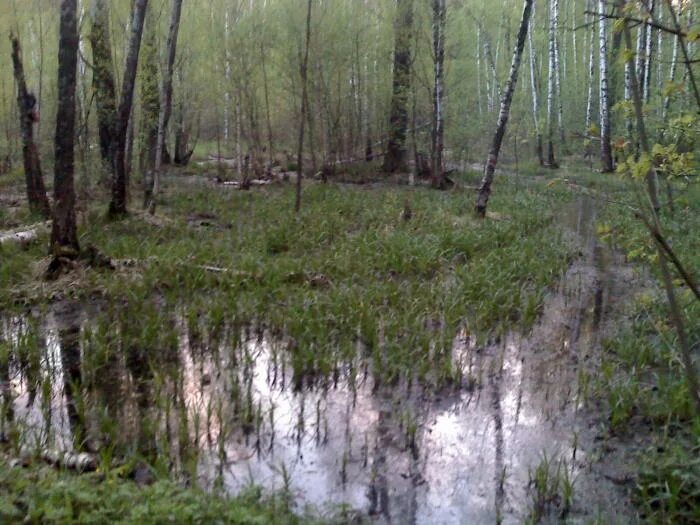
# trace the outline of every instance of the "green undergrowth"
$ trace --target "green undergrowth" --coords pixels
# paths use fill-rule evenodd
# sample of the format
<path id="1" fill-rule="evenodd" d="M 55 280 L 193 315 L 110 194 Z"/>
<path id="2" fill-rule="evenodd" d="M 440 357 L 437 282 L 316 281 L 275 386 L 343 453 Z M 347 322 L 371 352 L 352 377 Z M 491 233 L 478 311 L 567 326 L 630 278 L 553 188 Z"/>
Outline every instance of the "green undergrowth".
<path id="1" fill-rule="evenodd" d="M 629 213 L 616 206 L 608 206 L 602 219 L 601 230 L 626 256 L 629 261 L 648 267 L 659 284 L 657 290 L 640 293 L 631 308 L 629 326 L 606 342 L 602 372 L 599 376 L 599 393 L 608 402 L 611 431 L 622 436 L 637 434 L 649 435 L 649 444 L 638 454 L 639 468 L 637 483 L 637 500 L 646 520 L 652 523 L 700 523 L 700 422 L 691 403 L 674 329 L 670 322 L 666 299 L 661 287 L 655 250 L 643 225 Z M 686 188 L 677 187 L 676 208 L 672 215 L 666 208 L 663 214 L 663 228 L 668 240 L 687 269 L 697 276 L 700 260 L 700 188 L 691 186 Z M 678 300 L 686 320 L 689 339 L 697 350 L 700 340 L 700 304 L 681 280 L 676 277 Z"/>
<path id="2" fill-rule="evenodd" d="M 173 523 L 184 524 L 204 524 L 221 523 L 243 525 L 334 523 L 309 515 L 294 514 L 289 507 L 289 501 L 283 494 L 273 497 L 263 497 L 258 489 L 251 488 L 233 499 L 194 488 L 187 488 L 165 478 L 147 486 L 139 486 L 135 482 L 109 474 L 87 474 L 79 475 L 49 467 L 35 466 L 28 468 L 12 467 L 0 458 L 0 523 L 17 523 L 54 525 L 81 524 L 128 524 L 141 525 Z"/>
<path id="3" fill-rule="evenodd" d="M 83 246 L 93 245 L 114 259 L 131 261 L 117 271 L 89 270 L 77 280 L 66 277 L 66 288 L 36 285 L 29 261 L 44 254 L 41 241 L 27 250 L 8 247 L 4 254 L 9 262 L 0 272 L 2 299 L 8 303 L 25 289 L 45 300 L 48 293 L 88 298 L 97 292 L 112 304 L 134 309 L 138 327 L 159 321 L 142 313 L 149 308 L 135 308 L 159 297 L 159 306 L 184 306 L 189 314 L 206 320 L 261 324 L 283 332 L 294 341 L 292 360 L 297 371 L 321 375 L 356 353 L 358 339 L 364 343 L 370 363 L 389 381 L 402 376 L 429 377 L 439 383 L 452 380 L 450 349 L 460 326 L 483 339 L 513 330 L 528 331 L 541 311 L 545 295 L 571 259 L 573 248 L 562 239 L 560 224 L 569 195 L 556 189 L 520 185 L 504 180 L 500 181 L 492 202 L 493 216 L 483 222 L 472 218 L 473 193 L 465 191 L 437 192 L 427 189 L 390 186 L 354 186 L 310 184 L 304 190 L 302 213 L 293 215 L 293 187 L 286 185 L 243 192 L 221 187 L 213 188 L 170 181 L 156 224 L 137 213 L 120 222 L 106 223 L 102 206 L 89 209 L 79 235 Z M 411 219 L 402 218 L 405 207 L 411 210 Z"/>

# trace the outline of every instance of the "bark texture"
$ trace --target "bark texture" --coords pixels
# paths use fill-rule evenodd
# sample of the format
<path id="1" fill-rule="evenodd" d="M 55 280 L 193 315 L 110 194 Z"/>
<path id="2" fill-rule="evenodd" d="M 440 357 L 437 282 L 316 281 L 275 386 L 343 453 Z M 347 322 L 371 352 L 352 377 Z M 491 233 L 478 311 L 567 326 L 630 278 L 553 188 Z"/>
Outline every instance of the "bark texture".
<path id="1" fill-rule="evenodd" d="M 550 0 L 549 23 L 549 36 L 548 55 L 549 59 L 548 70 L 547 99 L 547 166 L 551 168 L 559 168 L 555 158 L 554 137 L 554 114 L 556 62 L 556 33 L 558 4 L 558 0 Z"/>
<path id="2" fill-rule="evenodd" d="M 93 89 L 95 94 L 96 112 L 97 117 L 100 154 L 104 164 L 106 175 L 112 172 L 114 161 L 111 145 L 115 139 L 116 110 L 117 106 L 113 59 L 109 29 L 109 3 L 105 0 L 94 0 L 92 8 L 92 26 L 89 35 L 93 58 Z"/>
<path id="3" fill-rule="evenodd" d="M 407 154 L 406 141 L 408 122 L 408 102 L 411 90 L 411 46 L 413 26 L 413 0 L 398 0 L 395 35 L 394 63 L 388 146 L 383 166 L 383 170 L 388 173 L 407 171 Z"/>
<path id="4" fill-rule="evenodd" d="M 30 211 L 46 218 L 50 217 L 50 207 L 44 183 L 37 146 L 34 139 L 34 124 L 38 120 L 35 96 L 28 91 L 25 78 L 20 42 L 18 36 L 11 34 L 13 71 L 17 87 L 17 101 L 19 109 L 23 156 L 27 196 Z"/>
<path id="5" fill-rule="evenodd" d="M 308 63 L 310 46 L 311 30 L 311 17 L 313 0 L 308 0 L 307 6 L 306 29 L 306 35 L 304 53 L 302 61 L 300 65 L 300 73 L 302 88 L 301 106 L 297 156 L 297 167 L 298 171 L 296 183 L 295 210 L 298 214 L 301 209 L 301 199 L 303 168 L 303 153 L 305 126 L 308 108 Z"/>
<path id="6" fill-rule="evenodd" d="M 112 144 L 114 159 L 114 166 L 112 182 L 112 195 L 108 215 L 113 219 L 127 214 L 127 181 L 126 156 L 127 134 L 132 107 L 134 90 L 146 10 L 148 5 L 148 0 L 135 0 L 131 24 L 131 33 L 129 37 L 129 42 L 121 92 L 121 98 L 117 113 L 115 139 Z"/>
<path id="7" fill-rule="evenodd" d="M 74 153 L 76 110 L 75 96 L 79 42 L 77 14 L 77 0 L 62 0 L 60 10 L 60 23 L 58 61 L 58 104 L 56 122 L 55 147 L 54 196 L 53 222 L 51 236 L 51 250 L 56 259 L 60 257 L 76 258 L 79 252 L 75 210 L 74 170 Z"/>
<path id="8" fill-rule="evenodd" d="M 606 0 L 599 0 L 598 8 L 600 13 L 599 22 L 599 84 L 600 92 L 599 96 L 600 114 L 600 132 L 601 148 L 600 152 L 601 158 L 601 171 L 605 173 L 614 171 L 611 143 L 610 103 L 609 99 L 608 76 L 607 37 Z"/>
<path id="9" fill-rule="evenodd" d="M 445 46 L 446 10 L 446 0 L 433 0 L 433 36 L 434 70 L 433 109 L 432 154 L 432 186 L 437 189 L 445 189 L 447 185 L 444 169 L 443 153 L 444 149 L 444 68 Z"/>
<path id="10" fill-rule="evenodd" d="M 183 0 L 173 0 L 170 24 L 166 49 L 167 58 L 165 70 L 162 77 L 162 85 L 160 97 L 160 112 L 158 126 L 156 152 L 162 152 L 165 144 L 165 137 L 172 110 L 173 76 L 182 7 Z M 154 214 L 156 206 L 156 198 L 159 191 L 160 181 L 160 174 L 163 154 L 156 155 L 154 170 L 153 188 L 151 198 L 149 205 L 149 213 Z"/>
<path id="11" fill-rule="evenodd" d="M 479 191 L 475 210 L 478 217 L 485 217 L 499 155 L 506 129 L 512 102 L 517 82 L 522 55 L 527 37 L 534 0 L 525 0 L 515 49 L 513 55 L 508 82 L 502 98 L 498 120 L 485 168 L 484 176 Z"/>

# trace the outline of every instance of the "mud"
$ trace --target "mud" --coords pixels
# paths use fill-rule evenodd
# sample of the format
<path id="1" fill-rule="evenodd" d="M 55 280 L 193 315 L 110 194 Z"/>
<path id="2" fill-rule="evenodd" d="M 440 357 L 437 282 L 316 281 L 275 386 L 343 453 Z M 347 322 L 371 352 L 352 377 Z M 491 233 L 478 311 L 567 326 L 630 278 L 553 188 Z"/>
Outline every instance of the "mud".
<path id="1" fill-rule="evenodd" d="M 601 469 L 600 420 L 589 402 L 588 379 L 595 371 L 600 340 L 612 327 L 616 315 L 629 293 L 630 270 L 595 237 L 595 205 L 583 197 L 562 215 L 562 224 L 581 251 L 547 299 L 541 319 L 529 335 L 513 333 L 493 344 L 479 347 L 466 331 L 455 336 L 452 361 L 463 377 L 459 385 L 437 391 L 414 381 L 389 386 L 375 384 L 358 347 L 358 357 L 342 366 L 333 376 L 315 380 L 311 386 L 298 381 L 286 359 L 288 340 L 265 331 L 232 328 L 201 329 L 176 311 L 171 318 L 176 342 L 158 368 L 147 361 L 144 349 L 132 349 L 91 369 L 83 336 L 90 328 L 89 310 L 65 303 L 42 315 L 4 319 L 3 334 L 16 347 L 33 332 L 43 350 L 33 358 L 14 357 L 0 372 L 4 395 L 3 430 L 11 424 L 21 428 L 25 442 L 67 450 L 98 450 L 109 445 L 124 453 L 167 454 L 176 473 L 210 488 L 221 487 L 234 494 L 250 484 L 288 492 L 298 509 L 309 505 L 325 510 L 343 505 L 359 511 L 374 523 L 424 524 L 483 523 L 521 523 L 532 518 L 544 523 L 635 522 L 624 487 Z M 538 469 L 547 471 L 555 489 L 543 495 L 536 482 Z M 573 500 L 567 502 L 562 486 L 573 483 Z"/>

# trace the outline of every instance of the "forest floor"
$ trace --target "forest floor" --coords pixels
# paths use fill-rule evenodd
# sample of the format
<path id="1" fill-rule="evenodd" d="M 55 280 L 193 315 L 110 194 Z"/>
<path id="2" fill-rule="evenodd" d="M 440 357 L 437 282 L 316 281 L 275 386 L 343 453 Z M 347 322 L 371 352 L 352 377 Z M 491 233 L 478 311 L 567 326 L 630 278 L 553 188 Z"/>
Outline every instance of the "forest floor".
<path id="1" fill-rule="evenodd" d="M 93 256 L 54 282 L 44 281 L 47 229 L 25 214 L 20 178 L 0 180 L 0 378 L 3 388 L 0 519 L 63 524 L 75 519 L 144 523 L 145 517 L 202 522 L 221 515 L 233 522 L 349 522 L 478 523 L 569 522 L 574 523 L 695 522 L 700 520 L 700 423 L 693 420 L 661 295 L 656 290 L 649 247 L 641 227 L 609 201 L 623 199 L 630 185 L 618 179 L 571 169 L 557 179 L 548 174 L 499 177 L 487 221 L 472 219 L 472 208 L 474 175 L 459 175 L 457 188 L 448 192 L 396 185 L 306 184 L 301 215 L 294 217 L 292 185 L 278 184 L 241 191 L 212 183 L 200 175 L 167 177 L 162 203 L 155 218 L 139 212 L 118 223 L 107 223 L 102 206 L 79 209 L 81 246 L 94 246 L 112 261 Z M 700 195 L 691 191 L 678 201 L 671 231 L 678 252 L 697 269 Z M 81 450 L 94 457 L 99 472 L 81 476 L 43 466 L 48 450 Z M 684 297 L 693 338 L 700 332 L 700 311 Z M 241 494 L 231 505 L 222 494 Z"/>

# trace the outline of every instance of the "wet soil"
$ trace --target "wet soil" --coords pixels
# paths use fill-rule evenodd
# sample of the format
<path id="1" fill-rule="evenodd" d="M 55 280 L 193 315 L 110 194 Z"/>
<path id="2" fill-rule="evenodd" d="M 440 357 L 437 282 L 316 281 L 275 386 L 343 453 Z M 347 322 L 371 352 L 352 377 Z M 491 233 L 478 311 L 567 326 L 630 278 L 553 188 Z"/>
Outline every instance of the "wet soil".
<path id="1" fill-rule="evenodd" d="M 310 505 L 323 509 L 346 504 L 376 523 L 422 524 L 555 522 L 584 523 L 600 518 L 606 523 L 634 523 L 636 519 L 627 494 L 627 467 L 601 439 L 603 425 L 589 392 L 590 378 L 596 372 L 601 338 L 612 334 L 622 307 L 634 292 L 634 271 L 598 241 L 595 232 L 595 203 L 583 196 L 561 215 L 562 226 L 580 251 L 547 300 L 540 320 L 530 334 L 512 333 L 483 347 L 465 330 L 454 339 L 453 363 L 463 379 L 455 385 L 437 390 L 414 380 L 392 385 L 375 383 L 358 347 L 358 357 L 335 371 L 331 377 L 306 382 L 296 379 L 286 358 L 288 341 L 267 331 L 226 327 L 215 330 L 199 329 L 176 311 L 171 319 L 178 340 L 161 368 L 154 368 L 145 348 L 128 348 L 92 369 L 84 337 L 95 307 L 60 302 L 47 312 L 3 319 L 2 334 L 18 348 L 23 338 L 37 337 L 41 352 L 31 358 L 14 357 L 0 372 L 4 404 L 1 433 L 12 425 L 20 428 L 26 444 L 61 450 L 100 450 L 108 447 L 144 455 L 165 454 L 179 476 L 235 494 L 252 483 L 270 490 L 287 490 L 298 507 Z M 553 490 L 545 490 L 536 482 L 538 472 L 547 471 Z M 568 502 L 562 486 L 573 482 L 573 500 Z"/>

